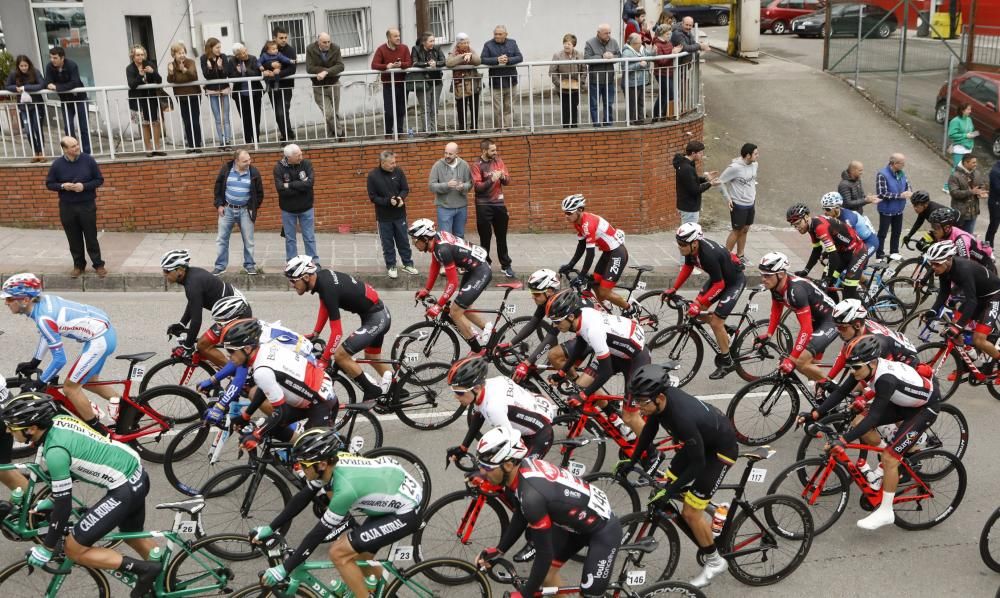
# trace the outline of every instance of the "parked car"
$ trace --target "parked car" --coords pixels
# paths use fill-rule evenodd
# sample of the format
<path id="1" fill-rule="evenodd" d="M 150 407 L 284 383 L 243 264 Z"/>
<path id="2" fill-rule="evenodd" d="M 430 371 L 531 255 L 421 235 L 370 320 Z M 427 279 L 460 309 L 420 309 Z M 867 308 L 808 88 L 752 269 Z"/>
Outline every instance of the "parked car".
<path id="1" fill-rule="evenodd" d="M 831 9 L 831 36 L 838 36 L 857 37 L 858 31 L 859 11 L 861 11 L 861 25 L 863 38 L 875 37 L 886 39 L 898 28 L 898 21 L 892 13 L 878 6 L 862 4 L 836 4 Z M 791 31 L 800 37 L 822 37 L 826 18 L 826 10 L 821 10 L 808 15 L 794 19 L 791 24 Z"/>
<path id="2" fill-rule="evenodd" d="M 760 17 L 760 32 L 770 31 L 777 36 L 790 32 L 790 22 L 797 17 L 807 15 L 825 7 L 825 2 L 821 0 L 762 0 L 762 5 Z"/>
<path id="3" fill-rule="evenodd" d="M 947 83 L 941 87 L 937 95 L 935 114 L 935 120 L 942 125 L 956 114 L 960 104 L 969 103 L 972 107 L 971 117 L 976 129 L 980 134 L 980 139 L 988 144 L 994 156 L 1000 158 L 1000 113 L 997 108 L 1000 104 L 1000 74 L 981 71 L 970 71 L 952 80 L 950 111 L 946 111 Z"/>
<path id="4" fill-rule="evenodd" d="M 714 4 L 708 5 L 672 5 L 669 0 L 665 0 L 664 5 L 664 10 L 669 10 L 674 16 L 677 21 L 689 16 L 693 18 L 696 23 L 700 25 L 728 25 L 730 20 L 730 9 L 729 5 Z"/>

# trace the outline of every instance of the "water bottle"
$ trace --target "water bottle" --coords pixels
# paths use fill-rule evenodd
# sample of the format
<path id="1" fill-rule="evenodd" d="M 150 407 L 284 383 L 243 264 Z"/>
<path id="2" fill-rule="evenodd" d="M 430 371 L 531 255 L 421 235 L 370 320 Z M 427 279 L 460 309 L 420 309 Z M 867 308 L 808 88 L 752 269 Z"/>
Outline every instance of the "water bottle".
<path id="1" fill-rule="evenodd" d="M 117 421 L 119 414 L 121 397 L 115 396 L 109 399 L 108 415 L 113 421 Z"/>
<path id="2" fill-rule="evenodd" d="M 718 537 L 721 533 L 727 517 L 729 508 L 729 503 L 723 503 L 718 505 L 717 505 L 713 514 L 712 524 L 711 525 L 713 536 Z"/>
<path id="3" fill-rule="evenodd" d="M 624 436 L 626 440 L 630 442 L 634 441 L 636 437 L 635 434 L 619 416 L 617 413 L 612 413 L 608 419 L 617 430 Z"/>
<path id="4" fill-rule="evenodd" d="M 20 487 L 16 487 L 11 493 L 10 500 L 13 505 L 15 509 L 19 508 L 24 498 L 24 489 Z"/>
<path id="5" fill-rule="evenodd" d="M 482 331 L 479 335 L 479 341 L 482 345 L 488 343 L 492 333 L 494 325 L 491 321 L 486 322 Z"/>
<path id="6" fill-rule="evenodd" d="M 339 579 L 332 580 L 330 585 L 333 595 L 340 598 L 353 597 L 353 595 L 346 583 Z"/>
<path id="7" fill-rule="evenodd" d="M 156 545 L 149 553 L 148 560 L 153 561 L 161 561 L 164 555 L 164 552 L 162 548 Z"/>

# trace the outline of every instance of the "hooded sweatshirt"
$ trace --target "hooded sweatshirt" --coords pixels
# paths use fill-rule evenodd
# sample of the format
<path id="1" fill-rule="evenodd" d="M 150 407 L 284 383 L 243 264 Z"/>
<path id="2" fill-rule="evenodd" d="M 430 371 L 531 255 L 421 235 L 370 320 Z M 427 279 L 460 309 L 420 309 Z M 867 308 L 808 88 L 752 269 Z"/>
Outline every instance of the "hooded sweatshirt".
<path id="1" fill-rule="evenodd" d="M 696 164 L 678 152 L 673 159 L 673 165 L 676 171 L 675 177 L 676 181 L 676 194 L 677 210 L 687 212 L 700 212 L 702 193 L 711 187 L 711 183 L 703 176 L 697 175 Z"/>
<path id="2" fill-rule="evenodd" d="M 735 206 L 752 207 L 755 203 L 758 163 L 747 164 L 743 158 L 735 158 L 720 176 L 720 180 L 723 185 L 722 189 Z"/>

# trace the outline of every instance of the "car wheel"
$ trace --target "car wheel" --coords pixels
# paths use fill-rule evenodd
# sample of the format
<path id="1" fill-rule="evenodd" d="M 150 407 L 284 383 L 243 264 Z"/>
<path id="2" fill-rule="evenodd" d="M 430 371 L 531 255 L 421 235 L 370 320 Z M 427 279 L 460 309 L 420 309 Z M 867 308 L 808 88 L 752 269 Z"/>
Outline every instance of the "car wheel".
<path id="1" fill-rule="evenodd" d="M 947 105 L 945 100 L 940 100 L 937 104 L 935 110 L 935 121 L 940 124 L 944 124 L 947 119 Z"/>
<path id="2" fill-rule="evenodd" d="M 891 34 L 892 30 L 891 26 L 887 23 L 882 23 L 879 27 L 877 31 L 877 36 L 882 39 L 888 38 Z"/>
<path id="3" fill-rule="evenodd" d="M 993 153 L 994 157 L 1000 158 L 1000 131 L 994 135 L 994 136 L 991 148 Z"/>
<path id="4" fill-rule="evenodd" d="M 776 35 L 781 35 L 785 34 L 788 30 L 788 24 L 781 20 L 779 20 L 772 24 L 771 29 L 772 33 Z"/>
<path id="5" fill-rule="evenodd" d="M 724 26 L 729 24 L 730 17 L 728 13 L 719 13 L 716 18 L 716 23 L 721 26 Z"/>

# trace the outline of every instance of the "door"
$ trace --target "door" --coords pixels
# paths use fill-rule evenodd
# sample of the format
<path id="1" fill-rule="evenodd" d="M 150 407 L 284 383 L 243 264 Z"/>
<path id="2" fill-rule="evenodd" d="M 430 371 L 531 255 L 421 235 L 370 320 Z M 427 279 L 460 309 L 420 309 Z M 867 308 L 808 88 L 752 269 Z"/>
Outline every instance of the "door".
<path id="1" fill-rule="evenodd" d="M 125 15 L 127 39 L 130 48 L 136 44 L 141 45 L 146 49 L 148 58 L 153 64 L 158 64 L 158 56 L 154 43 L 152 21 L 150 16 L 131 16 Z"/>

